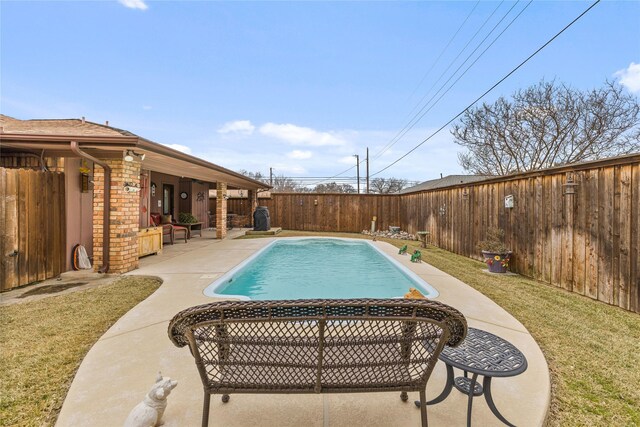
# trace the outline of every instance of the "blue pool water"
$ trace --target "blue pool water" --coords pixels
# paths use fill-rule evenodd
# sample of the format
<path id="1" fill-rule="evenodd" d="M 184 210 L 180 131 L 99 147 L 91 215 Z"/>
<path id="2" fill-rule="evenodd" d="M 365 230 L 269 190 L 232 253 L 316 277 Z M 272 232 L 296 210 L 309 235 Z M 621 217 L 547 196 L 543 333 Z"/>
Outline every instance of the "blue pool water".
<path id="1" fill-rule="evenodd" d="M 417 288 L 427 296 L 434 297 L 438 294 L 436 290 L 402 265 L 381 252 L 367 241 L 320 238 L 302 238 L 298 239 L 277 240 L 260 251 L 251 258 L 210 285 L 204 292 L 209 296 L 232 296 L 255 300 L 269 300 L 323 298 L 339 299 L 348 298 L 384 298 L 399 297 L 405 294 L 410 287 Z"/>

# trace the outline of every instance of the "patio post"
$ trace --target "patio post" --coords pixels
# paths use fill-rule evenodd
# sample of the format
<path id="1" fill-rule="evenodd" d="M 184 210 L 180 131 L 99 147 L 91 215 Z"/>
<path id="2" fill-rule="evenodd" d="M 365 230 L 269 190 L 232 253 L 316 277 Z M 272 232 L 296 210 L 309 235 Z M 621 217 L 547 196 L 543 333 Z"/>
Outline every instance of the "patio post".
<path id="1" fill-rule="evenodd" d="M 140 196 L 138 191 L 128 191 L 127 188 L 139 188 L 140 180 L 141 161 L 137 159 L 128 162 L 122 158 L 117 159 L 105 159 L 104 162 L 111 168 L 110 181 L 110 224 L 104 224 L 103 213 L 105 209 L 102 195 L 105 191 L 105 174 L 103 168 L 99 167 L 94 169 L 93 231 L 93 243 L 94 267 L 101 265 L 103 260 L 103 228 L 107 226 L 110 243 L 109 248 L 109 273 L 125 273 L 138 267 L 138 243 Z M 130 186 L 125 186 L 126 182 Z"/>
<path id="2" fill-rule="evenodd" d="M 227 192 L 227 183 L 218 181 L 216 184 L 216 239 L 225 239 L 227 232 L 227 198 L 226 200 Z"/>
<path id="3" fill-rule="evenodd" d="M 249 220 L 252 227 L 256 224 L 253 223 L 253 213 L 254 213 L 256 209 L 258 204 L 257 197 L 257 191 L 255 190 L 248 190 L 249 208 L 250 208 L 249 215 Z"/>

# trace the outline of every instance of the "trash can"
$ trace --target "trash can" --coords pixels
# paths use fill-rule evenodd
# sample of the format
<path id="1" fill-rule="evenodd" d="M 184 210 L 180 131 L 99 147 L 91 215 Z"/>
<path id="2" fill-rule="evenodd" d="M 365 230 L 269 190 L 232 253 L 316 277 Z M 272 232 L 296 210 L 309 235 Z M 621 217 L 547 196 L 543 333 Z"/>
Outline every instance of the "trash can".
<path id="1" fill-rule="evenodd" d="M 258 206 L 253 214 L 254 226 L 253 231 L 266 231 L 270 230 L 270 217 L 268 209 L 266 206 Z"/>

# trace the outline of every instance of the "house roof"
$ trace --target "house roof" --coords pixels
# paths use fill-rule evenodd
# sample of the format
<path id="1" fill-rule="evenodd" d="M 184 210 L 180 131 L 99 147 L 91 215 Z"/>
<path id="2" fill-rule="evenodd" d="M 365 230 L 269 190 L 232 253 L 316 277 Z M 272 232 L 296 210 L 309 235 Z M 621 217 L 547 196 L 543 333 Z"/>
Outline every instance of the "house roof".
<path id="1" fill-rule="evenodd" d="M 409 193 L 446 187 L 454 185 L 469 183 L 487 179 L 494 178 L 494 176 L 484 175 L 449 175 L 442 178 L 425 181 L 417 185 L 400 190 L 400 194 L 404 194 Z"/>
<path id="2" fill-rule="evenodd" d="M 83 151 L 97 158 L 122 158 L 127 150 L 133 150 L 139 154 L 146 154 L 141 168 L 168 174 L 193 178 L 209 182 L 226 182 L 230 188 L 259 189 L 269 188 L 269 185 L 194 156 L 181 152 L 164 145 L 146 139 L 125 130 L 80 119 L 47 119 L 21 120 L 0 114 L 0 138 L 4 152 L 8 149 L 26 151 L 50 157 L 78 157 L 71 150 L 70 141 L 76 141 Z"/>
<path id="3" fill-rule="evenodd" d="M 38 119 L 22 120 L 0 114 L 0 126 L 2 126 L 4 133 L 33 134 L 46 135 L 82 135 L 105 136 L 137 136 L 130 132 L 105 125 L 100 124 L 87 121 L 83 119 Z"/>

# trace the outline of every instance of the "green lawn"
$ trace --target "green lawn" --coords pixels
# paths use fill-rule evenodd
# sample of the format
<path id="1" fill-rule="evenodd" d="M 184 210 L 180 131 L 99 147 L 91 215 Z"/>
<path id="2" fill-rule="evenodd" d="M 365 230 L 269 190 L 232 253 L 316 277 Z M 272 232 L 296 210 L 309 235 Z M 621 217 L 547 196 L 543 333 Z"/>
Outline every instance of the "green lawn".
<path id="1" fill-rule="evenodd" d="M 550 426 L 640 426 L 640 315 L 611 306 L 520 276 L 501 276 L 484 274 L 480 271 L 486 268 L 484 263 L 435 248 L 421 249 L 423 260 L 457 278 L 483 293 L 507 310 L 525 326 L 536 340 L 544 353 L 550 368 L 552 384 L 552 399 L 548 422 Z M 312 233 L 283 231 L 279 236 L 315 235 L 370 238 L 362 235 L 342 233 Z M 417 242 L 380 238 L 398 247 L 408 243 L 410 252 L 418 248 Z"/>
<path id="2" fill-rule="evenodd" d="M 527 327 L 544 352 L 551 371 L 552 399 L 549 420 L 550 426 L 625 426 L 640 425 L 640 315 L 632 313 L 519 276 L 496 276 L 482 273 L 483 263 L 431 247 L 422 251 L 423 260 L 448 273 L 482 292 L 511 313 Z M 53 424 L 75 373 L 86 352 L 113 323 L 130 309 L 157 289 L 159 280 L 126 276 L 113 284 L 36 301 L 0 308 L 0 358 L 2 365 L 0 372 L 0 426 L 36 426 Z M 343 233 L 309 233 L 284 231 L 279 236 L 317 235 L 366 238 L 362 235 Z M 408 243 L 410 252 L 417 248 L 416 241 L 385 240 L 398 247 Z"/>
<path id="3" fill-rule="evenodd" d="M 160 286 L 160 280 L 140 277 L 124 277 L 111 284 L 58 296 L 54 296 L 37 301 L 0 307 L 0 358 L 2 365 L 0 372 L 0 426 L 30 426 L 53 425 L 75 374 L 82 360 L 90 348 L 108 328 L 133 307 L 152 293 Z"/>

